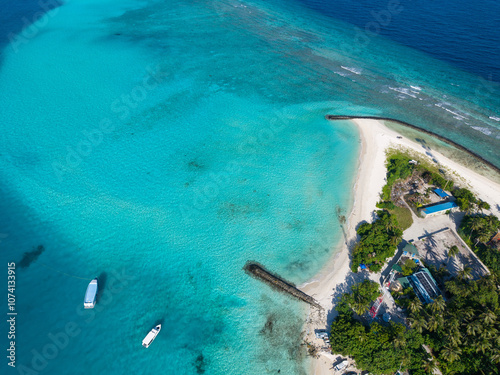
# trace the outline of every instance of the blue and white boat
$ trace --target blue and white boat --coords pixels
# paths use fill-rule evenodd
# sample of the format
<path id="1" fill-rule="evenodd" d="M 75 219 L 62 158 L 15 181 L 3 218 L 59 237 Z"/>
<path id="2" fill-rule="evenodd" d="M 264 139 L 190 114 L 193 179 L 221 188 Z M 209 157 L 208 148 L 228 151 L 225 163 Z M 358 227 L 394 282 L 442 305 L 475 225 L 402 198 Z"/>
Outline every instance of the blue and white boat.
<path id="1" fill-rule="evenodd" d="M 96 303 L 96 298 L 98 290 L 98 280 L 99 279 L 95 278 L 89 284 L 86 291 L 84 301 L 84 307 L 85 309 L 89 309 L 94 308 L 94 307 Z"/>

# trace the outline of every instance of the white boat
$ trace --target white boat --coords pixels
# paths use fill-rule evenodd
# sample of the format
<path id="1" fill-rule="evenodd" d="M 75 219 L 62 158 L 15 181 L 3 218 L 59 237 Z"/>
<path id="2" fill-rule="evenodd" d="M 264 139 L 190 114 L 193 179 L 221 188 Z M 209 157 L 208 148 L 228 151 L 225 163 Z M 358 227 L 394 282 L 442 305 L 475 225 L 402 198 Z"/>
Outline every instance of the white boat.
<path id="1" fill-rule="evenodd" d="M 161 324 L 160 324 L 156 326 L 146 335 L 142 342 L 142 345 L 146 348 L 148 348 L 154 340 L 160 331 L 161 329 Z"/>
<path id="2" fill-rule="evenodd" d="M 86 291 L 84 301 L 84 307 L 85 309 L 89 309 L 94 308 L 94 307 L 96 303 L 96 298 L 98 290 L 98 280 L 99 279 L 95 278 L 89 284 Z"/>

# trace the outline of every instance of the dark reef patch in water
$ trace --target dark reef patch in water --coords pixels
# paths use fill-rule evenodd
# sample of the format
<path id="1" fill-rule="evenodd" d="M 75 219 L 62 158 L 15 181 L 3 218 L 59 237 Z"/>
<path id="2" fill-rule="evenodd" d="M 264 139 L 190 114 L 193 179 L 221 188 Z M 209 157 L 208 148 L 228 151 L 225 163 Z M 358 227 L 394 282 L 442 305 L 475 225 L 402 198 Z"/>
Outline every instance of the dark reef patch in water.
<path id="1" fill-rule="evenodd" d="M 260 333 L 265 336 L 265 335 L 269 335 L 272 334 L 274 325 L 275 325 L 276 317 L 275 315 L 271 313 L 271 314 L 268 315 L 266 322 L 264 326 L 261 330 Z"/>
<path id="2" fill-rule="evenodd" d="M 25 268 L 29 267 L 32 263 L 36 261 L 41 254 L 45 251 L 44 245 L 40 245 L 36 248 L 29 252 L 25 252 L 22 259 L 21 260 L 17 265 L 21 268 Z"/>
<path id="3" fill-rule="evenodd" d="M 264 199 L 257 199 L 250 202 L 222 202 L 219 206 L 218 212 L 217 214 L 220 219 L 226 219 L 230 220 L 237 219 L 246 219 L 251 216 L 256 215 L 260 215 L 266 211 L 268 207 L 268 202 Z"/>
<path id="4" fill-rule="evenodd" d="M 205 368 L 206 366 L 205 360 L 203 354 L 201 353 L 202 354 L 198 355 L 194 363 L 196 370 L 197 374 L 204 374 L 206 370 Z"/>
<path id="5" fill-rule="evenodd" d="M 205 165 L 201 162 L 197 160 L 193 160 L 188 163 L 188 168 L 191 170 L 200 170 L 205 169 Z"/>
<path id="6" fill-rule="evenodd" d="M 257 362 L 266 363 L 267 373 L 291 373 L 286 371 L 282 371 L 276 358 L 286 358 L 291 361 L 294 374 L 306 375 L 303 361 L 307 354 L 305 347 L 302 343 L 304 339 L 302 327 L 304 322 L 302 318 L 295 313 L 293 306 L 278 302 L 273 298 L 266 295 L 262 295 L 259 305 L 261 308 L 260 314 L 266 317 L 263 327 L 260 331 L 261 343 L 261 348 L 256 359 Z"/>

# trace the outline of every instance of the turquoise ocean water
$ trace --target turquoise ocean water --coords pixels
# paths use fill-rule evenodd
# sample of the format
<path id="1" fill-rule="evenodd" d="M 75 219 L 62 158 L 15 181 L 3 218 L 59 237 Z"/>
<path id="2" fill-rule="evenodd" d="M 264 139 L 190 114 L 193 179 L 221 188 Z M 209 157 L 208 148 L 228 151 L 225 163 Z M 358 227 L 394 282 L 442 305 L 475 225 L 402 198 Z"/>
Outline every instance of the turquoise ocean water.
<path id="1" fill-rule="evenodd" d="M 341 237 L 335 209 L 350 210 L 359 149 L 358 132 L 348 123 L 329 124 L 323 117 L 327 113 L 394 116 L 446 135 L 499 165 L 498 85 L 375 35 L 359 34 L 354 26 L 327 18 L 297 3 L 248 1 L 71 1 L 51 11 L 4 48 L 0 68 L 0 182 L 0 240 L 2 264 L 17 261 L 16 369 L 4 367 L 13 374 L 234 374 L 305 374 L 308 365 L 299 339 L 304 316 L 302 305 L 263 286 L 241 271 L 247 260 L 256 260 L 299 285 L 312 277 L 332 254 Z M 99 275 L 102 292 L 95 310 L 82 311 L 82 299 L 89 280 Z M 163 330 L 149 350 L 141 347 L 141 339 L 159 321 Z M 24 253 L 42 245 L 43 251 L 22 261 Z M 7 337 L 6 325 L 2 325 L 2 338 Z"/>

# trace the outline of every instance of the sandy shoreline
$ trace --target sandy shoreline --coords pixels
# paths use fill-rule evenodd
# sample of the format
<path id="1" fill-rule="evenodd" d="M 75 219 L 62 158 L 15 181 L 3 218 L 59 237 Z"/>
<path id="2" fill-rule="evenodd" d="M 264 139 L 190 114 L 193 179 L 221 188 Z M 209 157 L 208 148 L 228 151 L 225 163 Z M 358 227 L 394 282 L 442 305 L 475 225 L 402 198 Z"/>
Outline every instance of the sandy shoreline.
<path id="1" fill-rule="evenodd" d="M 300 289 L 312 296 L 324 307 L 325 311 L 320 317 L 317 313 L 311 312 L 305 325 L 306 339 L 310 342 L 316 341 L 314 335 L 315 329 L 326 329 L 334 317 L 332 310 L 336 300 L 343 293 L 347 292 L 354 283 L 366 277 L 367 274 L 355 274 L 350 271 L 350 249 L 356 241 L 356 227 L 362 221 L 371 221 L 373 212 L 376 208 L 380 193 L 385 182 L 385 153 L 388 148 L 401 146 L 416 151 L 437 161 L 440 165 L 457 174 L 464 180 L 460 185 L 465 185 L 480 198 L 490 203 L 492 213 L 500 218 L 500 206 L 498 200 L 500 196 L 500 185 L 475 172 L 460 165 L 456 162 L 431 149 L 425 149 L 419 144 L 404 137 L 398 140 L 399 134 L 385 126 L 381 121 L 364 119 L 351 120 L 359 128 L 362 145 L 360 154 L 358 173 L 354 187 L 354 199 L 353 206 L 345 227 L 347 239 L 347 243 L 343 242 L 335 254 L 325 265 L 321 271 L 310 280 L 302 285 Z M 317 359 L 313 359 L 310 373 L 315 375 L 332 374 L 332 363 L 336 357 L 323 351 Z M 378 282 L 379 275 L 370 275 L 371 279 Z"/>

